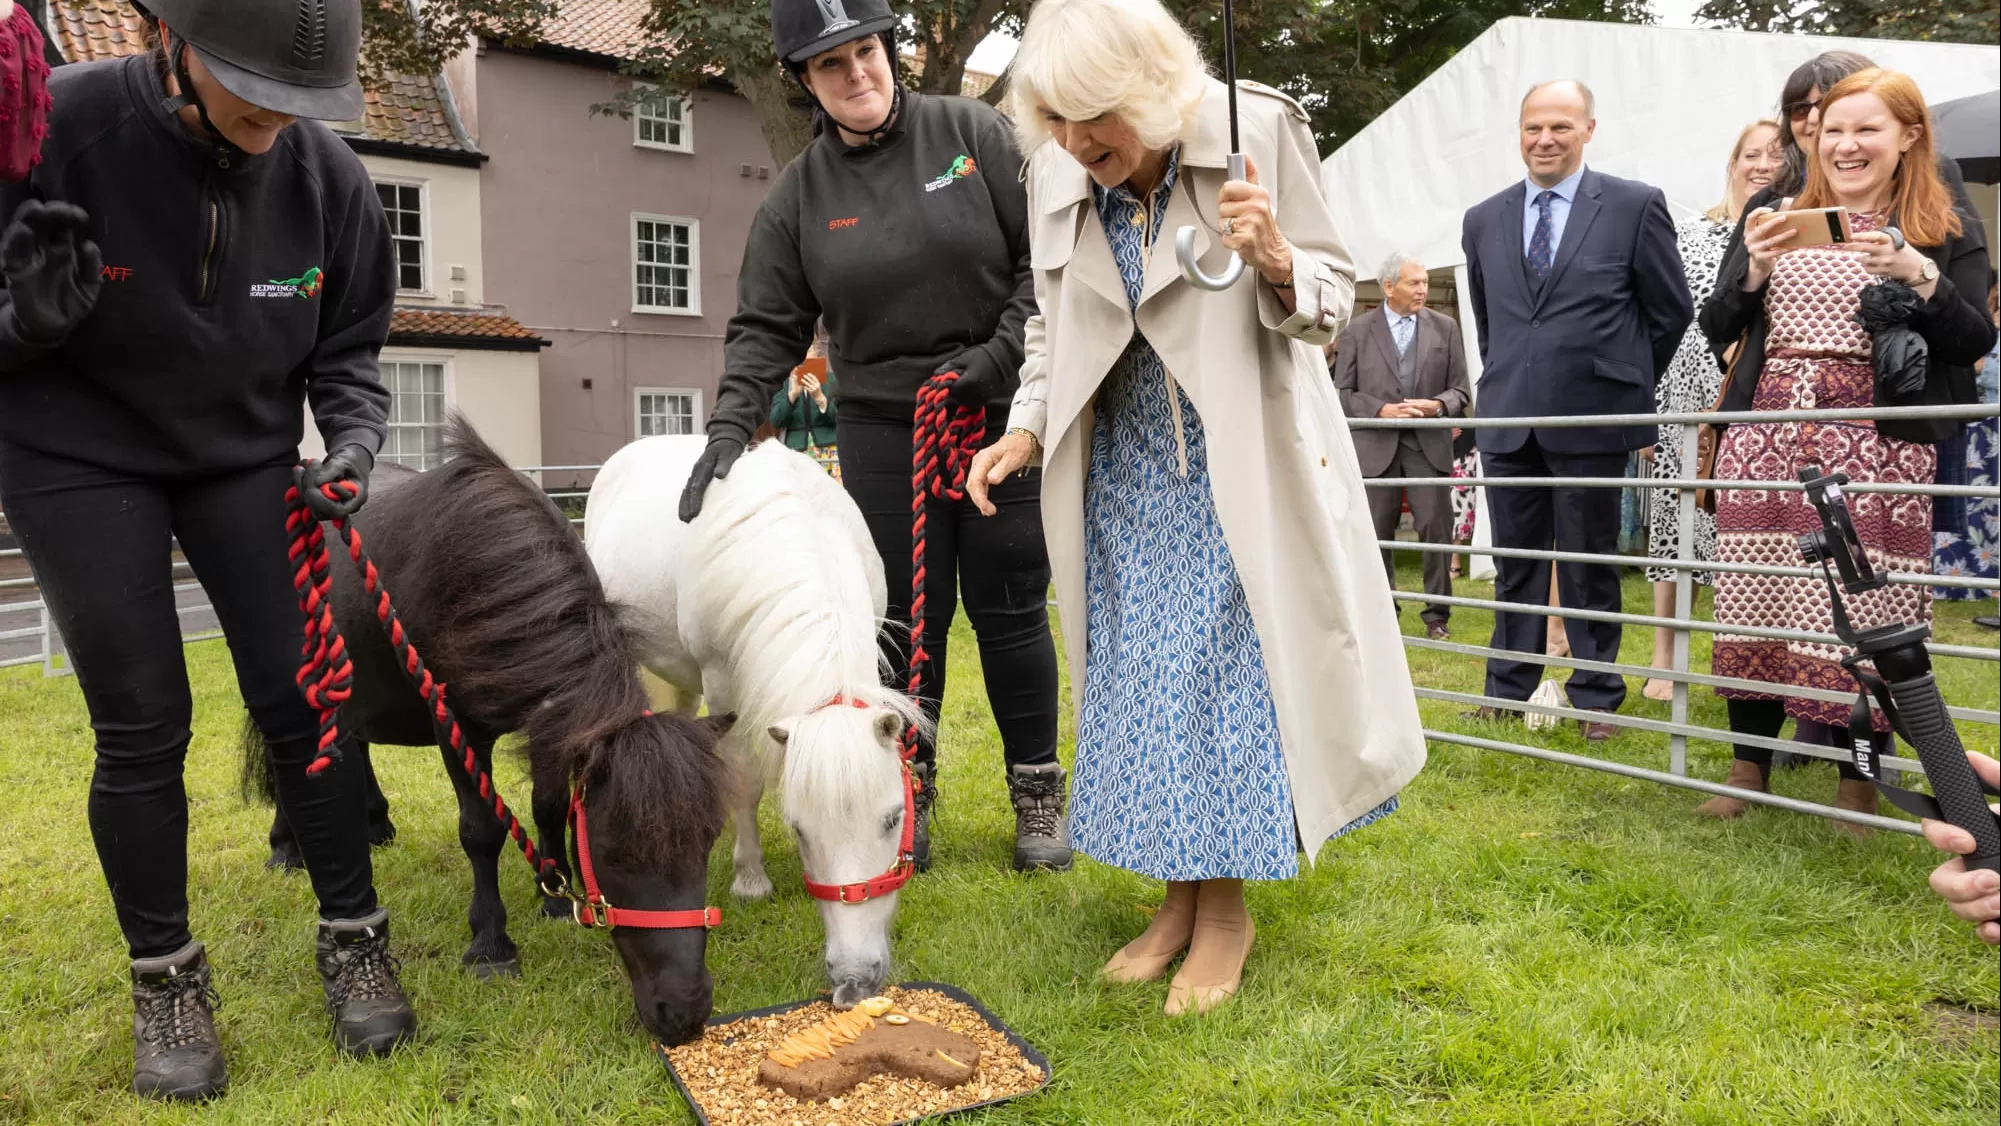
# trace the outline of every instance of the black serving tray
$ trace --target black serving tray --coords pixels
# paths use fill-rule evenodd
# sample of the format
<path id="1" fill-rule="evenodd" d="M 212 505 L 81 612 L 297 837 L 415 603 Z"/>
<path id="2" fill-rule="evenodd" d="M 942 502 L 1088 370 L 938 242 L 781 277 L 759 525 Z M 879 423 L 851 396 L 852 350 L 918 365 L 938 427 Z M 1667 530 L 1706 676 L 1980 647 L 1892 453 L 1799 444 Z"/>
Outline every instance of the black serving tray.
<path id="1" fill-rule="evenodd" d="M 958 987 L 943 983 L 926 981 L 901 982 L 896 988 L 934 991 L 971 1008 L 1007 1039 L 1027 1061 L 1036 1065 L 1044 1075 L 1041 1082 L 1029 1090 L 945 1111 L 896 1121 L 888 1126 L 897 1126 L 938 1119 L 997 1105 L 1032 1094 L 1046 1086 L 1053 1074 L 1052 1068 L 1044 1055 L 976 999 Z M 706 1022 L 711 1027 L 747 1019 L 774 1016 L 816 1003 L 825 998 L 816 998 L 712 1017 Z M 674 1084 L 701 1126 L 711 1126 L 703 1108 L 696 1100 L 675 1069 L 667 1049 L 655 1043 L 655 1050 Z"/>

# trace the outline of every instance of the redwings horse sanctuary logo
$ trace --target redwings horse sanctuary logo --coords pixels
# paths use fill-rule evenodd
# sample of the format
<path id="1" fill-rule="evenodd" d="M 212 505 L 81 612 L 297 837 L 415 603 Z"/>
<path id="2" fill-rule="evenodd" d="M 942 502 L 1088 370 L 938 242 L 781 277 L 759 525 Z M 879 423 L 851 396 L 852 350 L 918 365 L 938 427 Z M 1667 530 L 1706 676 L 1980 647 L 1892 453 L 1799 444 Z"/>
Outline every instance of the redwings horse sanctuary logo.
<path id="1" fill-rule="evenodd" d="M 977 170 L 975 162 L 969 156 L 962 154 L 955 158 L 946 172 L 925 185 L 925 191 L 930 192 L 938 190 L 970 176 Z"/>
<path id="2" fill-rule="evenodd" d="M 254 283 L 250 286 L 249 295 L 254 298 L 273 298 L 294 297 L 309 299 L 318 296 L 323 287 L 324 273 L 319 267 L 311 267 L 298 277 L 282 280 L 274 279 L 266 283 Z"/>

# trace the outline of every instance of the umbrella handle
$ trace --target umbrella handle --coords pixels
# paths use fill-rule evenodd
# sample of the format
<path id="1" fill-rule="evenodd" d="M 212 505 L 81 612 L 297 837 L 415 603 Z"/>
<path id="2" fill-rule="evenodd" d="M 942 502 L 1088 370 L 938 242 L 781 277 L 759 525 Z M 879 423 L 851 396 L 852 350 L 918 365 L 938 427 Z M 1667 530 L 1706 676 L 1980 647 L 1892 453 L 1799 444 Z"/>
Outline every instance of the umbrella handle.
<path id="1" fill-rule="evenodd" d="M 1235 284 L 1243 274 L 1245 263 L 1241 256 L 1232 251 L 1227 265 L 1219 275 L 1210 275 L 1204 272 L 1198 263 L 1195 247 L 1197 228 L 1193 226 L 1182 226 L 1177 230 L 1175 246 L 1177 258 L 1183 277 L 1192 285 L 1198 288 L 1213 291 L 1225 290 Z M 1228 179 L 1233 180 L 1245 180 L 1246 174 L 1244 154 L 1233 152 L 1227 156 Z"/>

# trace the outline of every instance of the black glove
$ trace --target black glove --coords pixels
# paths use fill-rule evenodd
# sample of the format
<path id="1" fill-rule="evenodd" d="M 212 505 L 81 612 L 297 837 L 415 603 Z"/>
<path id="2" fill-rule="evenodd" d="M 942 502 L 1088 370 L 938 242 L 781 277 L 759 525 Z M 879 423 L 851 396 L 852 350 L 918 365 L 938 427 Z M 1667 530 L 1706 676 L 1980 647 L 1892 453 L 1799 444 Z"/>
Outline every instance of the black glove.
<path id="1" fill-rule="evenodd" d="M 350 517 L 364 504 L 367 496 L 367 481 L 373 465 L 373 455 L 361 445 L 347 444 L 336 449 L 325 458 L 309 465 L 305 475 L 304 499 L 309 509 L 322 521 Z M 321 487 L 337 482 L 333 490 L 345 499 L 329 500 Z"/>
<path id="2" fill-rule="evenodd" d="M 22 340 L 43 344 L 60 343 L 93 308 L 101 288 L 102 259 L 97 245 L 82 236 L 88 221 L 88 213 L 71 204 L 28 200 L 19 205 L 0 245 L 0 270 L 6 277 L 16 328 Z"/>
<path id="3" fill-rule="evenodd" d="M 1859 309 L 1854 319 L 1872 334 L 1872 359 L 1879 387 L 1886 401 L 1905 400 L 1923 391 L 1927 383 L 1929 364 L 1929 344 L 1907 325 L 1912 315 L 1926 303 L 1913 288 L 1893 279 L 1864 287 L 1859 296 Z"/>
<path id="4" fill-rule="evenodd" d="M 707 489 L 712 481 L 725 478 L 745 449 L 745 443 L 733 437 L 717 436 L 710 440 L 691 472 L 680 501 L 679 516 L 683 523 L 692 522 L 700 513 Z"/>
<path id="5" fill-rule="evenodd" d="M 948 393 L 948 398 L 957 405 L 970 409 L 984 407 L 1003 394 L 1006 377 L 985 347 L 974 346 L 964 350 L 937 368 L 934 375 L 956 370 L 961 374 Z"/>

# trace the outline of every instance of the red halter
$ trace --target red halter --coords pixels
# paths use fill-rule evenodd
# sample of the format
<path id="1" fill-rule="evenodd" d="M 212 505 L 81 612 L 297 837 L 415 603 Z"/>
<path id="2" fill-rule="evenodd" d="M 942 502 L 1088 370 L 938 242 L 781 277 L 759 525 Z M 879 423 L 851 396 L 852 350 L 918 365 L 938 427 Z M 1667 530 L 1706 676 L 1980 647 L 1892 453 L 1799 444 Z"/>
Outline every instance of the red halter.
<path id="1" fill-rule="evenodd" d="M 645 910 L 615 907 L 605 899 L 596 880 L 588 843 L 584 790 L 580 784 L 572 794 L 569 817 L 574 843 L 575 858 L 583 888 L 581 897 L 572 897 L 573 917 L 578 924 L 590 928 L 628 927 L 653 929 L 714 928 L 722 923 L 720 908 L 709 906 L 697 909 L 671 910 Z"/>
<path id="2" fill-rule="evenodd" d="M 915 750 L 914 741 L 905 741 L 901 763 L 904 797 L 904 815 L 898 857 L 887 872 L 868 880 L 844 884 L 820 883 L 802 876 L 807 891 L 813 898 L 833 902 L 853 904 L 893 893 L 900 889 L 914 873 L 914 797 L 919 787 L 908 765 Z M 845 695 L 837 695 L 817 710 L 845 705 L 860 709 L 869 708 L 869 704 Z"/>

